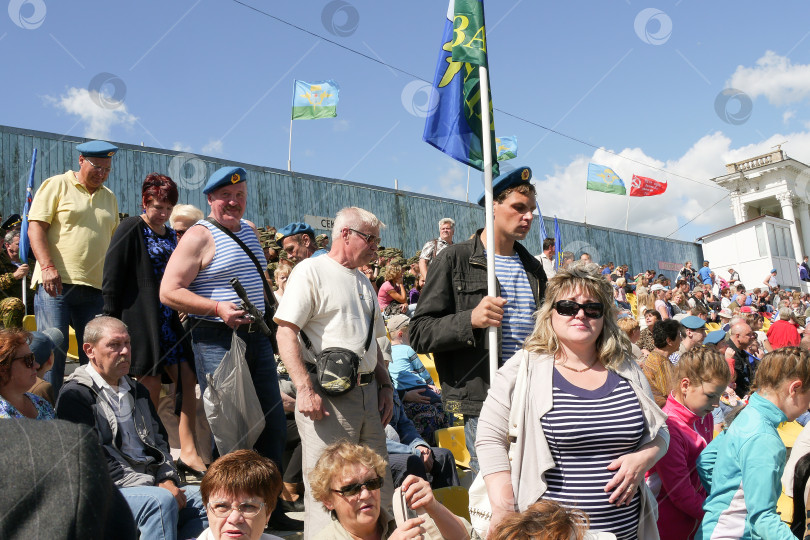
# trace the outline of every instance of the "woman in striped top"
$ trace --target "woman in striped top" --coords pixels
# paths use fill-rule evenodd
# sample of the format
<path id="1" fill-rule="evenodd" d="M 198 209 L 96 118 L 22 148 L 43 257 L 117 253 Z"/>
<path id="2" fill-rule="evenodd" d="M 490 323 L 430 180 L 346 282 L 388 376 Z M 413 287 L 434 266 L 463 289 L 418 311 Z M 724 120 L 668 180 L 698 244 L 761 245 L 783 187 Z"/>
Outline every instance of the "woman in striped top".
<path id="1" fill-rule="evenodd" d="M 548 284 L 543 307 L 538 311 L 536 325 L 522 349 L 497 372 L 479 419 L 476 447 L 493 511 L 491 528 L 509 512 L 523 511 L 542 498 L 588 513 L 591 529 L 613 533 L 620 539 L 657 539 L 655 499 L 643 481 L 645 473 L 665 454 L 669 438 L 663 413 L 653 400 L 647 380 L 630 354 L 630 341 L 617 325 L 612 286 L 592 263 L 576 263 L 558 273 Z M 514 396 L 517 377 L 528 377 L 527 396 Z M 512 404 L 524 407 L 518 424 L 508 425 Z"/>

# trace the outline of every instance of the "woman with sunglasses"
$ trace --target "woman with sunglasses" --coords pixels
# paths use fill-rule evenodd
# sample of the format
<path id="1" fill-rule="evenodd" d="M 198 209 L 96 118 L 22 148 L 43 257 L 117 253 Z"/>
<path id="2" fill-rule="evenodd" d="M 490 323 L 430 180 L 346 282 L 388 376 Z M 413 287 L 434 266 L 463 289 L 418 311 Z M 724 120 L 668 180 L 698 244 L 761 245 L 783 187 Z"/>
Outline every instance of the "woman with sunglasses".
<path id="1" fill-rule="evenodd" d="M 544 304 L 537 313 L 535 328 L 523 348 L 496 373 L 479 418 L 476 448 L 493 511 L 490 530 L 508 513 L 524 511 L 541 498 L 587 512 L 592 530 L 614 533 L 618 539 L 658 539 L 655 515 L 655 498 L 644 482 L 645 474 L 666 452 L 669 439 L 664 414 L 653 399 L 647 379 L 631 355 L 630 341 L 617 325 L 612 285 L 600 275 L 596 264 L 576 263 L 561 271 L 548 282 Z M 528 381 L 526 395 L 514 396 L 518 376 Z M 516 423 L 509 425 L 511 404 L 524 407 Z"/>
<path id="2" fill-rule="evenodd" d="M 386 473 L 386 461 L 367 446 L 342 441 L 326 447 L 309 478 L 313 496 L 318 501 L 332 514 L 332 521 L 329 527 L 310 536 L 316 540 L 353 539 L 365 540 L 419 538 L 426 533 L 421 516 L 406 520 L 398 528 L 395 519 L 382 506 L 389 507 L 388 501 L 383 505 L 381 499 L 381 489 Z M 469 539 L 471 529 L 468 523 L 453 514 L 435 499 L 429 484 L 423 479 L 411 475 L 406 478 L 401 487 L 401 491 L 409 508 L 416 510 L 422 509 L 432 518 L 444 539 Z"/>
<path id="3" fill-rule="evenodd" d="M 56 418 L 53 407 L 43 398 L 28 392 L 36 381 L 38 364 L 29 346 L 30 334 L 18 329 L 0 329 L 0 418 L 28 418 L 40 420 L 47 420 Z"/>

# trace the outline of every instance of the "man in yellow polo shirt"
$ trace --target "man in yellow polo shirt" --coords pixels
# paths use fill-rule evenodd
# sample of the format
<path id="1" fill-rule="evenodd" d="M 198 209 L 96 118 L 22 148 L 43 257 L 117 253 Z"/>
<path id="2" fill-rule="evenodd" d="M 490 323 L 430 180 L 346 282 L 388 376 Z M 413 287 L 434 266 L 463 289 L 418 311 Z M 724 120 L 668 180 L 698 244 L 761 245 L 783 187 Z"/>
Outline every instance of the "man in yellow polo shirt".
<path id="1" fill-rule="evenodd" d="M 78 344 L 83 342 L 85 324 L 103 311 L 103 301 L 101 293 L 103 262 L 113 234 L 119 223 L 117 199 L 111 190 L 103 185 L 111 170 L 112 158 L 119 148 L 104 141 L 91 141 L 77 146 L 79 153 L 79 170 L 75 172 L 71 170 L 45 180 L 36 193 L 29 214 L 29 240 L 37 261 L 32 280 L 32 286 L 36 291 L 34 304 L 38 331 L 56 327 L 67 337 L 69 324 L 74 328 Z M 65 339 L 66 344 L 54 350 L 54 365 L 45 377 L 57 395 L 63 381 L 67 343 Z M 86 364 L 88 359 L 80 347 L 79 354 L 81 364 Z"/>

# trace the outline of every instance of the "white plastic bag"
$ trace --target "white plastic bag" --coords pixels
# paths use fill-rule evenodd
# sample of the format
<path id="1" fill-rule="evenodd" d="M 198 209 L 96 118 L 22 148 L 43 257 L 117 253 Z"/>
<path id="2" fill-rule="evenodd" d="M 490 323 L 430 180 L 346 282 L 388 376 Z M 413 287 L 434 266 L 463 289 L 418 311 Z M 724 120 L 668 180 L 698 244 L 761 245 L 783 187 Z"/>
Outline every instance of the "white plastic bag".
<path id="1" fill-rule="evenodd" d="M 246 347 L 245 343 L 234 331 L 230 348 L 213 374 L 205 374 L 208 385 L 203 395 L 203 402 L 206 415 L 220 455 L 224 455 L 238 449 L 251 449 L 265 427 L 265 420 L 245 358 Z"/>

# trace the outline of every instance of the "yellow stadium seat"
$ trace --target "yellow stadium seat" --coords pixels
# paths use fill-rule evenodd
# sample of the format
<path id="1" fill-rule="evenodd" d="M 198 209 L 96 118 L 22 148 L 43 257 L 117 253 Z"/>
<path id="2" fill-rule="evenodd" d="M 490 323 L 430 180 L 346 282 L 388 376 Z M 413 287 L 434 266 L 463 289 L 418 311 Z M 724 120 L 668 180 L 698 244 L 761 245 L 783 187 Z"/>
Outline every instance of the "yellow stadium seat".
<path id="1" fill-rule="evenodd" d="M 777 502 L 777 512 L 780 516 L 781 520 L 789 525 L 792 523 L 793 501 L 792 497 L 787 496 L 783 491 L 780 496 Z"/>
<path id="2" fill-rule="evenodd" d="M 786 448 L 792 448 L 796 439 L 801 432 L 803 428 L 798 422 L 794 421 L 790 422 L 784 422 L 778 426 L 777 430 Z"/>
<path id="3" fill-rule="evenodd" d="M 22 324 L 24 331 L 31 332 L 36 331 L 36 321 L 34 315 L 26 315 L 23 319 Z"/>
<path id="4" fill-rule="evenodd" d="M 628 293 L 626 296 L 627 301 L 630 305 L 632 313 L 634 318 L 638 319 L 637 303 L 638 303 L 636 294 L 632 293 Z"/>
<path id="5" fill-rule="evenodd" d="M 440 382 L 433 358 L 432 354 L 417 354 L 420 360 L 430 375 L 433 380 L 435 386 L 440 387 Z"/>
<path id="6" fill-rule="evenodd" d="M 78 353 L 78 345 L 75 332 L 72 326 L 69 326 L 69 344 L 67 354 L 67 358 L 74 362 L 78 362 L 79 358 Z"/>
<path id="7" fill-rule="evenodd" d="M 761 329 L 763 332 L 767 333 L 771 325 L 771 321 L 769 318 L 765 317 L 763 320 L 763 325 Z"/>
<path id="8" fill-rule="evenodd" d="M 470 520 L 469 509 L 469 495 L 468 490 L 460 486 L 449 486 L 451 487 L 440 488 L 433 491 L 435 499 L 457 516 L 464 518 L 468 521 Z"/>
<path id="9" fill-rule="evenodd" d="M 713 322 L 710 322 L 706 323 L 706 331 L 707 333 L 721 329 L 721 325 L 719 323 Z"/>
<path id="10" fill-rule="evenodd" d="M 455 426 L 447 428 L 441 429 L 434 432 L 438 447 L 450 450 L 453 454 L 457 465 L 465 468 L 469 468 L 470 456 L 465 443 L 464 426 Z"/>

